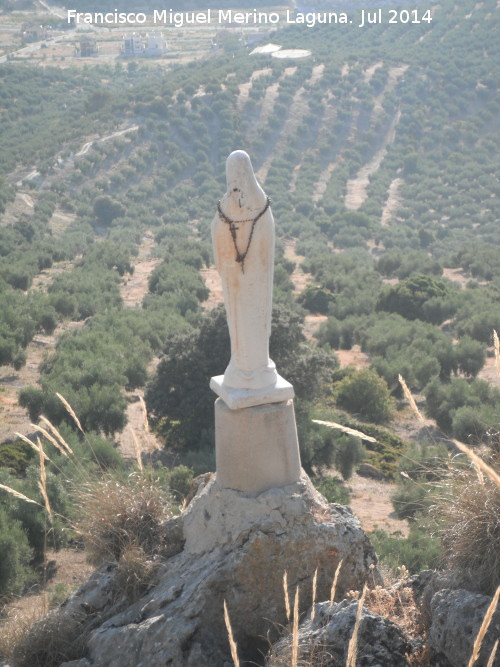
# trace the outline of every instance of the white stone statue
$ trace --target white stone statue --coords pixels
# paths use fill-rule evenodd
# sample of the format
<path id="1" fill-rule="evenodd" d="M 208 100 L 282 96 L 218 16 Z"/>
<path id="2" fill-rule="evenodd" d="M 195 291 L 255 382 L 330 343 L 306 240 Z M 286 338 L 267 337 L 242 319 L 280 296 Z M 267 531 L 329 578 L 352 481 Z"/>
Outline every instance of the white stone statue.
<path id="1" fill-rule="evenodd" d="M 274 362 L 269 358 L 269 343 L 271 324 L 274 261 L 274 222 L 270 206 L 270 201 L 257 181 L 248 155 L 243 151 L 234 151 L 226 161 L 227 191 L 218 204 L 217 211 L 212 224 L 212 236 L 216 267 L 221 277 L 231 343 L 231 360 L 223 376 L 212 377 L 211 388 L 233 409 L 286 400 L 294 396 L 292 386 L 277 374 Z"/>

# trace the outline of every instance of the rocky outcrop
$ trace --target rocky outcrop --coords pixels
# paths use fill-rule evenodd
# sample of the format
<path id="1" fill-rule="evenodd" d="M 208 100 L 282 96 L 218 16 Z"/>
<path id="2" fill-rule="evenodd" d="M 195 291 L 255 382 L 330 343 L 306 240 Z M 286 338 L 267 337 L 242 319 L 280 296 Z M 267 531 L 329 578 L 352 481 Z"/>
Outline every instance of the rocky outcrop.
<path id="1" fill-rule="evenodd" d="M 430 609 L 431 622 L 427 640 L 431 654 L 437 664 L 453 667 L 467 667 L 473 649 L 473 645 L 488 608 L 491 602 L 491 597 L 466 591 L 462 589 L 454 590 L 445 589 L 435 593 L 431 600 Z M 480 655 L 475 665 L 479 667 L 483 667 L 487 664 L 495 643 L 500 637 L 500 609 L 494 614 L 482 644 Z M 500 653 L 492 664 L 496 667 L 500 667 Z"/>
<path id="2" fill-rule="evenodd" d="M 313 574 L 317 568 L 317 599 L 328 599 L 337 564 L 343 560 L 337 587 L 339 596 L 352 589 L 360 589 L 367 579 L 378 577 L 377 570 L 370 567 L 377 561 L 373 550 L 357 519 L 347 507 L 328 504 L 316 491 L 308 479 L 304 476 L 298 483 L 279 489 L 271 489 L 251 499 L 238 492 L 220 488 L 214 478 L 200 491 L 174 526 L 167 526 L 176 545 L 171 546 L 173 555 L 162 564 L 149 591 L 140 599 L 130 605 L 120 594 L 110 566 L 102 568 L 61 608 L 53 613 L 63 621 L 88 613 L 89 632 L 85 655 L 74 666 L 147 667 L 158 665 L 220 667 L 231 660 L 222 604 L 226 601 L 240 658 L 261 663 L 280 626 L 286 623 L 283 576 L 286 570 L 291 598 L 296 587 L 300 588 L 301 612 L 305 612 L 311 603 Z"/>
<path id="3" fill-rule="evenodd" d="M 300 626 L 298 638 L 298 663 L 334 667 L 346 664 L 349 642 L 353 634 L 358 606 L 358 601 L 345 600 L 331 606 L 328 601 L 315 606 L 314 620 L 308 619 Z M 389 620 L 363 608 L 358 633 L 357 663 L 367 667 L 407 667 L 410 663 L 407 658 L 413 647 L 401 628 Z M 274 667 L 291 664 L 292 644 L 292 637 L 289 635 L 276 644 L 267 663 L 268 667 Z"/>

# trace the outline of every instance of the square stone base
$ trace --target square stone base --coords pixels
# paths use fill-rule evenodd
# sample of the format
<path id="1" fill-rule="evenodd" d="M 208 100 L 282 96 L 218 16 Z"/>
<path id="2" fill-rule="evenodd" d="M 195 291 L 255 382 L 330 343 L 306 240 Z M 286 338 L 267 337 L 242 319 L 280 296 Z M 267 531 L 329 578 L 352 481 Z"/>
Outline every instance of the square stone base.
<path id="1" fill-rule="evenodd" d="M 294 390 L 292 385 L 279 375 L 275 384 L 263 389 L 240 389 L 228 388 L 224 383 L 224 375 L 211 377 L 210 387 L 226 404 L 230 409 L 235 410 L 271 403 L 283 402 L 294 398 Z"/>
<path id="2" fill-rule="evenodd" d="M 249 496 L 255 496 L 271 488 L 278 488 L 297 482 L 301 475 L 300 457 L 293 403 L 292 399 L 279 403 L 273 403 L 237 410 L 231 410 L 220 397 L 215 403 L 216 471 L 216 479 L 220 486 L 240 491 Z"/>

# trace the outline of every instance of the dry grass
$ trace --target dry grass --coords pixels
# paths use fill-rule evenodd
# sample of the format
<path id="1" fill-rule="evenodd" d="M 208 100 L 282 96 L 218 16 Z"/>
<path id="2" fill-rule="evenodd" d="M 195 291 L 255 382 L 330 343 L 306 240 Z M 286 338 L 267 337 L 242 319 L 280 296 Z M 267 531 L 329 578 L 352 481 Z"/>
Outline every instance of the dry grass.
<path id="1" fill-rule="evenodd" d="M 497 639 L 494 645 L 487 663 L 486 667 L 493 667 L 494 665 L 496 655 L 499 643 L 500 640 Z"/>
<path id="2" fill-rule="evenodd" d="M 10 663 L 16 647 L 22 640 L 24 636 L 33 625 L 48 613 L 49 608 L 47 593 L 42 596 L 38 597 L 26 608 L 17 609 L 8 614 L 7 618 L 2 623 L 0 637 L 0 657 L 8 659 Z"/>
<path id="3" fill-rule="evenodd" d="M 132 545 L 128 545 L 122 552 L 116 572 L 115 579 L 117 590 L 127 598 L 130 603 L 134 602 L 144 595 L 151 586 L 160 563 L 158 560 L 152 560 L 144 551 L 140 546 Z"/>
<path id="4" fill-rule="evenodd" d="M 38 502 L 31 499 L 27 497 L 23 494 L 13 489 L 12 488 L 2 484 L 0 484 L 0 488 L 16 498 L 24 501 L 30 503 L 41 506 L 42 507 Z"/>
<path id="5" fill-rule="evenodd" d="M 413 396 L 404 379 L 402 375 L 398 373 L 398 380 L 402 388 L 405 397 L 408 401 L 412 409 L 421 423 L 425 423 L 425 419 L 418 408 L 415 401 Z"/>
<path id="6" fill-rule="evenodd" d="M 160 489 L 137 474 L 132 474 L 126 483 L 116 479 L 104 479 L 84 484 L 77 492 L 83 518 L 76 526 L 77 531 L 83 536 L 91 562 L 96 565 L 110 560 L 118 560 L 129 547 L 140 548 L 150 557 L 162 552 L 165 547 L 162 525 L 164 521 L 172 516 L 171 507 L 167 499 Z"/>
<path id="7" fill-rule="evenodd" d="M 499 602 L 500 594 L 500 585 L 496 591 L 488 608 L 474 643 L 472 653 L 467 667 L 472 667 L 478 660 L 481 647 L 483 641 Z"/>
<path id="8" fill-rule="evenodd" d="M 316 568 L 313 578 L 312 589 L 312 602 L 311 621 L 313 621 L 315 617 L 315 608 L 317 592 L 317 586 L 318 568 Z"/>
<path id="9" fill-rule="evenodd" d="M 342 558 L 339 562 L 337 567 L 335 573 L 330 593 L 330 607 L 332 607 L 335 598 L 337 585 L 340 572 L 343 563 L 343 559 Z"/>
<path id="10" fill-rule="evenodd" d="M 299 597 L 300 595 L 299 588 L 297 585 L 295 593 L 293 614 L 292 633 L 292 650 L 291 667 L 297 667 L 298 656 L 299 642 L 299 634 L 298 630 L 299 626 Z"/>
<path id="11" fill-rule="evenodd" d="M 353 633 L 349 642 L 346 663 L 346 667 L 356 667 L 356 663 L 358 650 L 358 638 L 359 630 L 363 608 L 364 603 L 367 592 L 367 587 L 365 583 L 361 596 L 359 600 L 358 605 Z"/>
<path id="12" fill-rule="evenodd" d="M 468 583 L 485 594 L 492 594 L 500 583 L 500 485 L 493 481 L 495 475 L 489 475 L 480 484 L 474 470 L 451 469 L 449 475 L 440 482 L 435 504 L 431 512 L 441 533 L 444 565 L 449 569 L 460 572 Z M 481 459 L 478 460 L 492 472 L 496 472 Z"/>
<path id="13" fill-rule="evenodd" d="M 231 623 L 228 612 L 227 607 L 226 601 L 224 599 L 224 618 L 229 640 L 231 655 L 234 665 L 234 667 L 240 667 L 240 663 L 239 661 L 236 642 L 234 640 Z"/>
<path id="14" fill-rule="evenodd" d="M 366 606 L 373 612 L 387 618 L 402 628 L 407 636 L 414 639 L 424 637 L 426 629 L 422 615 L 416 603 L 412 588 L 401 582 L 404 585 L 396 585 L 388 589 L 378 586 L 368 592 L 366 599 Z"/>
<path id="15" fill-rule="evenodd" d="M 285 607 L 287 619 L 288 624 L 290 621 L 291 616 L 290 601 L 288 590 L 288 578 L 287 571 L 285 571 L 283 577 L 283 585 L 284 593 Z"/>
<path id="16" fill-rule="evenodd" d="M 24 627 L 12 649 L 11 655 L 12 665 L 16 667 L 33 667 L 37 666 L 50 667 L 56 667 L 64 662 L 78 659 L 84 656 L 86 648 L 86 643 L 88 632 L 82 624 L 87 615 L 83 610 L 80 616 L 62 618 L 54 614 L 48 614 L 29 627 Z"/>

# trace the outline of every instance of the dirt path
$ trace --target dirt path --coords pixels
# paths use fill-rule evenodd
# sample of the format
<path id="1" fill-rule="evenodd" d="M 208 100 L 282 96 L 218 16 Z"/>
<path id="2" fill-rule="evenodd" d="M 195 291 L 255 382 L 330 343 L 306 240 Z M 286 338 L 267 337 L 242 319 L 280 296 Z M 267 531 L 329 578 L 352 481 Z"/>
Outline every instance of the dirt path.
<path id="1" fill-rule="evenodd" d="M 264 163 L 256 173 L 257 177 L 261 183 L 265 183 L 266 178 L 270 167 L 273 161 L 283 153 L 287 146 L 287 141 L 289 136 L 293 135 L 297 132 L 301 122 L 307 111 L 308 107 L 306 92 L 306 88 L 302 85 L 295 93 L 292 100 L 289 114 L 283 126 L 282 130 L 272 154 L 264 161 Z M 312 71 L 311 76 L 306 83 L 307 86 L 312 85 L 321 79 L 325 65 L 321 64 L 314 67 Z"/>
<path id="2" fill-rule="evenodd" d="M 30 420 L 25 410 L 18 405 L 18 392 L 24 387 L 37 384 L 39 377 L 38 367 L 45 356 L 54 351 L 58 337 L 65 332 L 82 326 L 83 322 L 64 322 L 57 327 L 53 334 L 49 336 L 40 334 L 36 335 L 33 340 L 26 348 L 27 360 L 25 366 L 17 372 L 12 367 L 4 366 L 0 367 L 0 442 L 15 438 L 14 431 L 20 432 L 25 435 L 34 431 L 30 424 Z"/>
<path id="3" fill-rule="evenodd" d="M 383 66 L 383 62 L 382 61 L 378 61 L 366 69 L 363 74 L 365 83 L 369 83 L 374 74 L 376 70 L 382 66 Z"/>
<path id="4" fill-rule="evenodd" d="M 336 160 L 327 165 L 327 166 L 321 173 L 316 184 L 312 197 L 313 202 L 317 203 L 321 200 L 327 188 L 332 174 L 338 165 L 340 161 Z"/>
<path id="5" fill-rule="evenodd" d="M 294 287 L 294 294 L 300 294 L 312 280 L 312 275 L 304 272 L 302 269 L 301 265 L 305 258 L 305 257 L 296 254 L 296 246 L 297 240 L 293 239 L 285 242 L 284 257 L 289 260 L 295 263 L 295 267 L 290 277 Z"/>
<path id="6" fill-rule="evenodd" d="M 155 435 L 146 431 L 144 423 L 144 414 L 140 399 L 144 399 L 144 389 L 138 389 L 133 392 L 127 393 L 128 404 L 127 409 L 127 425 L 123 431 L 115 437 L 123 457 L 131 459 L 136 459 L 138 447 L 144 455 L 164 446 Z M 126 308 L 140 308 L 143 299 L 148 292 L 148 279 L 155 267 L 161 262 L 161 258 L 153 257 L 152 254 L 156 246 L 153 233 L 148 230 L 143 236 L 137 257 L 134 264 L 134 273 L 123 278 L 120 291 Z M 152 371 L 159 360 L 154 358 L 149 370 Z"/>
<path id="7" fill-rule="evenodd" d="M 385 136 L 382 145 L 371 160 L 360 168 L 356 177 L 347 181 L 346 187 L 345 206 L 351 210 L 356 210 L 363 204 L 367 197 L 367 189 L 370 182 L 370 178 L 379 168 L 386 154 L 388 146 L 394 142 L 396 132 L 396 128 L 401 116 L 401 112 L 399 110 L 395 115 L 390 127 Z"/>
<path id="8" fill-rule="evenodd" d="M 325 109 L 324 113 L 318 133 L 319 136 L 328 131 L 335 121 L 337 113 L 335 106 L 329 103 L 333 96 L 329 89 L 325 94 L 322 101 Z M 332 172 L 338 163 L 336 161 L 331 163 L 323 170 L 314 186 L 312 197 L 313 202 L 318 202 L 322 198 L 325 191 Z M 309 154 L 317 150 L 312 146 L 303 154 L 301 163 L 297 165 L 294 169 L 288 191 L 293 192 L 296 188 L 296 184 L 304 158 Z"/>
<path id="9" fill-rule="evenodd" d="M 375 120 L 379 114 L 383 112 L 383 104 L 385 97 L 393 91 L 398 81 L 408 69 L 409 65 L 400 65 L 389 68 L 389 70 L 387 82 L 384 88 L 376 99 L 375 99 L 373 111 L 373 119 Z"/>
<path id="10" fill-rule="evenodd" d="M 351 491 L 351 499 L 350 506 L 355 514 L 359 519 L 362 527 L 367 533 L 379 528 L 391 533 L 399 531 L 405 536 L 409 534 L 408 522 L 400 520 L 395 516 L 391 498 L 397 487 L 393 484 L 361 477 L 354 473 L 347 485 Z"/>
<path id="11" fill-rule="evenodd" d="M 214 265 L 200 270 L 201 275 L 209 292 L 208 299 L 202 303 L 203 310 L 210 310 L 223 302 L 223 298 L 222 285 L 219 273 Z"/>
<path id="12" fill-rule="evenodd" d="M 365 367 L 370 364 L 369 356 L 362 351 L 359 345 L 355 345 L 349 350 L 335 350 L 335 353 L 339 361 L 341 367 L 353 366 L 357 369 Z"/>
<path id="13" fill-rule="evenodd" d="M 384 206 L 381 217 L 381 226 L 386 226 L 395 214 L 402 201 L 399 195 L 399 191 L 404 183 L 404 180 L 400 178 L 395 178 L 391 183 L 388 189 L 388 197 Z"/>
<path id="14" fill-rule="evenodd" d="M 155 267 L 161 262 L 161 258 L 152 257 L 152 253 L 156 245 L 152 231 L 146 231 L 140 245 L 138 255 L 135 260 L 134 265 L 134 271 L 132 275 L 128 274 L 123 278 L 120 291 L 125 307 L 140 307 L 143 299 L 148 292 L 148 279 Z"/>
<path id="15" fill-rule="evenodd" d="M 248 82 L 239 85 L 239 93 L 236 104 L 238 111 L 241 111 L 249 96 L 249 93 L 253 85 L 253 81 L 260 77 L 271 73 L 272 69 L 268 67 L 262 69 L 253 71 Z"/>
<path id="16" fill-rule="evenodd" d="M 493 386 L 500 388 L 500 376 L 496 366 L 495 357 L 487 357 L 484 365 L 477 377 L 488 382 Z"/>

